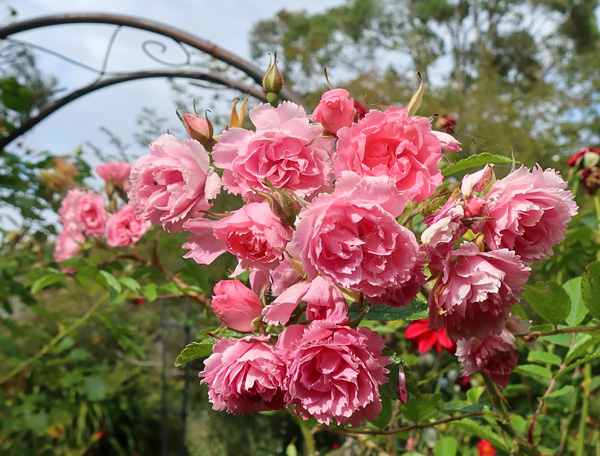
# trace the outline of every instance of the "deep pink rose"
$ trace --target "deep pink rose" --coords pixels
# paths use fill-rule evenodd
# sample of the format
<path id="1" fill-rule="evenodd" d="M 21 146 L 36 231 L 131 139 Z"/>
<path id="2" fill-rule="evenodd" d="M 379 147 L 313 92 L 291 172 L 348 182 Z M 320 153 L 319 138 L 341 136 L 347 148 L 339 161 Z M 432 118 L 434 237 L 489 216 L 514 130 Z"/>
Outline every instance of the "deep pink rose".
<path id="1" fill-rule="evenodd" d="M 85 192 L 78 189 L 73 189 L 68 192 L 59 209 L 60 221 L 65 228 L 69 224 L 69 233 L 80 232 L 88 236 L 100 237 L 104 235 L 105 224 L 107 216 L 104 207 L 106 203 L 104 197 L 90 190 Z"/>
<path id="2" fill-rule="evenodd" d="M 286 375 L 286 364 L 270 343 L 270 336 L 248 336 L 241 339 L 221 339 L 216 342 L 213 349 L 213 354 L 204 361 L 205 367 L 199 375 L 208 386 L 208 395 L 214 410 L 225 410 L 230 413 L 239 414 L 270 410 L 277 410 L 284 407 L 284 393 L 283 388 Z"/>
<path id="3" fill-rule="evenodd" d="M 317 276 L 314 280 L 295 283 L 285 290 L 269 305 L 264 308 L 263 312 L 265 323 L 278 325 L 287 323 L 296 307 L 302 302 L 307 303 L 306 312 L 307 320 L 326 320 L 334 324 L 349 324 L 348 308 L 343 294 L 339 288 L 321 276 Z"/>
<path id="4" fill-rule="evenodd" d="M 500 249 L 504 248 L 515 251 L 525 263 L 530 263 L 548 258 L 552 255 L 552 247 L 564 239 L 567 225 L 577 212 L 577 205 L 573 200 L 574 196 L 570 191 L 566 191 L 567 184 L 556 171 L 549 169 L 543 171 L 539 166 L 530 171 L 523 166 L 495 183 L 485 197 L 488 202 L 487 215 L 491 219 L 484 223 L 482 229 L 487 245 L 492 249 Z"/>
<path id="5" fill-rule="evenodd" d="M 231 128 L 222 134 L 213 152 L 215 165 L 224 169 L 223 178 L 224 188 L 234 194 L 241 194 L 245 200 L 255 200 L 263 197 L 254 193 L 253 189 L 267 192 L 271 191 L 265 183 L 267 179 L 276 189 L 286 188 L 306 198 L 322 191 L 329 191 L 333 178 L 331 157 L 334 138 L 319 137 L 323 131 L 321 127 L 310 123 L 303 108 L 293 103 L 287 101 L 275 108 L 267 104 L 262 104 L 251 110 L 249 116 L 256 128 L 255 132 L 240 128 Z"/>
<path id="6" fill-rule="evenodd" d="M 200 264 L 209 264 L 219 255 L 227 251 L 237 256 L 240 262 L 236 274 L 247 268 L 270 269 L 274 268 L 278 265 L 284 250 L 293 233 L 293 229 L 282 224 L 280 220 L 271 210 L 267 202 L 263 203 L 251 203 L 247 204 L 230 216 L 215 222 L 203 219 L 196 219 L 188 221 L 185 225 L 185 229 L 193 233 L 189 241 L 182 247 L 190 250 L 184 258 L 192 258 Z"/>
<path id="7" fill-rule="evenodd" d="M 518 355 L 516 351 L 515 337 L 508 330 L 504 329 L 499 335 L 492 335 L 482 340 L 476 338 L 472 338 L 468 340 L 459 340 L 457 343 L 457 349 L 456 353 L 463 368 L 463 375 L 470 375 L 478 371 L 486 375 L 500 387 L 506 386 L 509 382 L 509 376 L 516 367 L 518 360 Z"/>
<path id="8" fill-rule="evenodd" d="M 285 357 L 288 361 L 287 391 L 286 398 L 288 405 L 296 405 L 294 412 L 306 420 L 313 416 L 320 423 L 330 424 L 334 419 L 338 424 L 345 423 L 359 427 L 366 419 L 371 420 L 377 418 L 382 408 L 379 392 L 379 386 L 387 382 L 385 365 L 389 364 L 389 358 L 381 354 L 386 343 L 380 335 L 366 327 L 355 328 L 333 325 L 325 320 L 313 321 L 308 327 L 301 325 L 292 325 L 285 329 L 278 339 L 277 348 L 286 352 Z"/>
<path id="9" fill-rule="evenodd" d="M 151 225 L 150 221 L 141 220 L 136 216 L 134 207 L 126 203 L 116 214 L 109 216 L 106 226 L 106 233 L 107 243 L 113 247 L 124 247 L 135 244 L 147 232 Z"/>
<path id="10" fill-rule="evenodd" d="M 430 122 L 425 118 L 408 116 L 407 109 L 393 107 L 383 112 L 372 110 L 362 120 L 348 128 L 341 129 L 338 133 L 337 156 L 334 164 L 337 175 L 346 169 L 362 175 L 391 177 L 399 191 L 408 193 L 409 197 L 419 202 L 432 195 L 443 180 L 438 164 L 442 157 L 442 147 L 439 139 L 432 131 Z"/>
<path id="11" fill-rule="evenodd" d="M 63 231 L 57 236 L 55 244 L 54 255 L 55 261 L 60 262 L 72 258 L 80 251 L 81 247 L 85 240 L 83 234 L 77 231 L 71 231 L 67 229 L 63 229 Z"/>
<path id="12" fill-rule="evenodd" d="M 465 339 L 473 337 L 484 339 L 491 334 L 499 334 L 504 327 L 513 304 L 520 299 L 518 295 L 529 278 L 530 269 L 522 264 L 519 258 L 514 252 L 504 249 L 487 252 L 480 252 L 476 244 L 471 242 L 464 242 L 459 249 L 449 255 L 442 275 L 436 282 L 429 296 L 430 318 L 430 328 L 439 330 L 445 327 L 450 338 L 455 339 Z"/>
<path id="13" fill-rule="evenodd" d="M 421 289 L 421 288 L 426 282 L 426 278 L 423 272 L 424 258 L 425 256 L 423 251 L 417 251 L 417 259 L 411 272 L 410 277 L 407 281 L 399 285 L 387 289 L 385 293 L 380 296 L 370 298 L 370 301 L 375 304 L 384 304 L 395 307 L 405 306 L 411 304 L 413 298 L 415 298 Z"/>
<path id="14" fill-rule="evenodd" d="M 316 198 L 311 205 L 300 212 L 300 220 L 289 250 L 300 252 L 302 263 L 309 278 L 314 279 L 319 273 L 337 285 L 373 296 L 382 295 L 388 288 L 397 287 L 409 280 L 415 265 L 418 247 L 414 233 L 398 224 L 395 218 L 404 208 L 406 201 L 394 188 L 393 182 L 383 176 L 362 178 L 353 173 L 347 173 L 340 180 L 333 195 L 325 194 Z"/>
<path id="15" fill-rule="evenodd" d="M 122 185 L 129 176 L 132 165 L 126 162 L 113 162 L 111 163 L 105 163 L 97 166 L 95 169 L 99 176 L 108 184 L 112 179 L 115 185 Z"/>
<path id="16" fill-rule="evenodd" d="M 149 221 L 154 224 L 160 224 L 169 232 L 181 231 L 183 223 L 192 217 L 209 209 L 212 205 L 209 201 L 217 196 L 220 190 L 220 177 L 209 167 L 210 163 L 207 152 L 201 144 L 193 140 L 182 141 L 169 134 L 164 134 L 150 145 L 151 151 L 150 155 L 144 155 L 137 160 L 131 172 L 131 185 L 128 191 L 130 203 L 134 206 L 139 217 Z"/>
<path id="17" fill-rule="evenodd" d="M 262 305 L 258 296 L 255 292 L 246 287 L 243 283 L 238 280 L 222 280 L 214 286 L 214 295 L 212 299 L 212 308 L 216 315 L 220 321 L 236 331 L 241 332 L 253 332 L 252 321 L 261 316 Z"/>
<path id="18" fill-rule="evenodd" d="M 349 92 L 344 89 L 333 89 L 323 94 L 318 105 L 315 109 L 312 115 L 313 121 L 321 124 L 324 130 L 335 135 L 343 127 L 350 127 L 355 119 L 354 100 L 349 98 Z"/>

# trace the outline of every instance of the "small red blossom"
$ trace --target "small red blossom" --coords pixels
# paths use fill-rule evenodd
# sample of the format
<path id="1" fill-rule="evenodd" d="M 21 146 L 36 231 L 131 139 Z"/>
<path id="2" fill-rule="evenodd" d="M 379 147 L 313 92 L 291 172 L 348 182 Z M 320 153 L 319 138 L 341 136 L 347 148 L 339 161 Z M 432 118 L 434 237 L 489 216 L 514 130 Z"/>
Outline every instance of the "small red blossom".
<path id="1" fill-rule="evenodd" d="M 358 120 L 359 120 L 363 119 L 368 112 L 368 111 L 365 106 L 358 101 L 354 99 L 354 107 L 356 111 Z"/>
<path id="2" fill-rule="evenodd" d="M 479 456 L 494 456 L 496 455 L 496 451 L 493 446 L 491 442 L 487 441 L 488 440 L 481 439 L 477 444 Z"/>
<path id="3" fill-rule="evenodd" d="M 414 339 L 413 342 L 421 354 L 424 354 L 435 346 L 436 350 L 440 353 L 442 352 L 442 347 L 450 351 L 454 351 L 454 345 L 446 334 L 446 329 L 444 328 L 438 331 L 428 328 L 429 323 L 429 319 L 423 319 L 412 322 L 405 331 L 405 338 L 410 339 Z"/>

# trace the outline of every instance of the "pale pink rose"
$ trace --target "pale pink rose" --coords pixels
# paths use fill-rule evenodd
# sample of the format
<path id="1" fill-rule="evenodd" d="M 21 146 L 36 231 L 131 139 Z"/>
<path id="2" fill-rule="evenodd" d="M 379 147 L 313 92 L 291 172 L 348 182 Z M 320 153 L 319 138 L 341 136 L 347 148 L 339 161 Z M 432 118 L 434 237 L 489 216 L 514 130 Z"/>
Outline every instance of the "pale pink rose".
<path id="1" fill-rule="evenodd" d="M 525 263 L 530 263 L 548 258 L 553 254 L 552 247 L 564 239 L 567 225 L 578 211 L 572 192 L 565 190 L 568 184 L 560 177 L 559 173 L 551 169 L 543 170 L 538 166 L 531 171 L 522 167 L 500 180 L 494 183 L 485 197 L 488 202 L 487 215 L 491 219 L 484 223 L 482 230 L 487 244 L 491 249 L 500 249 L 504 248 L 515 251 Z"/>
<path id="2" fill-rule="evenodd" d="M 301 280 L 302 276 L 294 268 L 287 254 L 284 254 L 284 258 L 277 267 L 270 272 L 271 291 L 271 295 L 278 296 L 285 290 L 295 283 Z"/>
<path id="3" fill-rule="evenodd" d="M 437 137 L 440 142 L 441 148 L 444 150 L 454 152 L 458 152 L 462 150 L 461 146 L 459 141 L 455 139 L 452 135 L 440 131 L 432 130 L 432 134 Z"/>
<path id="4" fill-rule="evenodd" d="M 331 323 L 342 324 L 349 324 L 348 310 L 344 296 L 340 289 L 321 276 L 317 276 L 314 280 L 295 283 L 285 290 L 269 305 L 263 309 L 264 321 L 268 324 L 280 325 L 288 323 L 292 314 L 301 302 L 307 303 L 306 310 L 306 320 L 326 320 Z"/>
<path id="5" fill-rule="evenodd" d="M 131 164 L 124 162 L 112 162 L 110 163 L 105 163 L 97 166 L 95 169 L 98 175 L 108 184 L 112 179 L 115 185 L 120 185 L 124 183 L 129 176 L 131 169 Z"/>
<path id="6" fill-rule="evenodd" d="M 261 316 L 262 305 L 258 296 L 255 292 L 246 287 L 243 283 L 238 280 L 222 280 L 214 286 L 214 295 L 212 299 L 212 308 L 219 320 L 229 327 L 239 332 L 252 332 L 253 328 L 252 321 Z"/>
<path id="7" fill-rule="evenodd" d="M 340 179 L 334 195 L 324 194 L 316 198 L 309 207 L 303 209 L 299 215 L 300 219 L 289 250 L 300 252 L 304 270 L 311 280 L 320 274 L 337 285 L 373 296 L 382 295 L 388 288 L 397 287 L 409 280 L 415 265 L 418 247 L 414 233 L 398 224 L 395 218 L 407 202 L 402 195 L 396 192 L 392 182 L 384 176 L 360 178 L 355 174 L 349 173 Z"/>
<path id="8" fill-rule="evenodd" d="M 509 376 L 516 367 L 518 360 L 518 355 L 516 351 L 515 337 L 508 330 L 504 329 L 499 335 L 492 335 L 482 340 L 476 338 L 472 338 L 468 340 L 459 340 L 457 343 L 457 349 L 456 353 L 463 368 L 463 375 L 470 375 L 478 371 L 480 371 L 487 376 L 499 386 L 504 388 L 509 382 Z"/>
<path id="9" fill-rule="evenodd" d="M 373 110 L 357 123 L 338 132 L 337 155 L 334 165 L 338 175 L 345 170 L 353 171 L 361 175 L 376 176 L 388 176 L 392 178 L 398 190 L 407 193 L 409 197 L 419 202 L 432 195 L 444 179 L 437 165 L 443 156 L 440 141 L 432 131 L 428 119 L 419 117 L 409 117 L 406 109 L 393 107 L 383 112 Z"/>
<path id="10" fill-rule="evenodd" d="M 240 262 L 236 274 L 247 268 L 270 269 L 274 268 L 278 265 L 284 250 L 293 233 L 293 229 L 282 224 L 280 220 L 271 210 L 267 202 L 263 203 L 251 203 L 247 204 L 230 216 L 214 222 L 203 219 L 195 219 L 187 222 L 183 228 L 193 233 L 188 242 L 183 247 L 191 250 L 184 257 L 193 259 L 200 264 L 209 264 L 219 255 L 227 251 L 237 256 Z"/>
<path id="11" fill-rule="evenodd" d="M 69 225 L 68 229 L 70 233 L 77 231 L 89 236 L 99 237 L 104 235 L 105 224 L 107 216 L 104 207 L 106 203 L 104 197 L 91 191 L 84 191 L 77 189 L 73 189 L 68 192 L 59 209 L 60 221 L 65 227 Z"/>
<path id="12" fill-rule="evenodd" d="M 54 253 L 54 259 L 58 262 L 73 258 L 80 250 L 85 240 L 83 234 L 80 232 L 63 229 L 63 232 L 59 233 L 56 239 Z"/>
<path id="13" fill-rule="evenodd" d="M 343 127 L 350 127 L 355 119 L 354 100 L 349 98 L 349 92 L 344 89 L 333 89 L 323 94 L 318 105 L 315 109 L 312 115 L 312 120 L 321 124 L 324 130 L 335 135 Z"/>
<path id="14" fill-rule="evenodd" d="M 264 198 L 252 190 L 271 192 L 266 181 L 278 189 L 288 189 L 305 198 L 309 198 L 320 191 L 330 191 L 333 178 L 331 154 L 333 150 L 334 138 L 319 137 L 323 132 L 322 127 L 310 123 L 303 108 L 293 103 L 287 101 L 275 108 L 268 104 L 261 104 L 251 110 L 249 116 L 256 128 L 255 132 L 240 128 L 232 128 L 222 134 L 213 151 L 214 165 L 224 169 L 223 178 L 224 188 L 232 194 L 241 194 L 246 201 L 253 201 Z"/>
<path id="15" fill-rule="evenodd" d="M 354 328 L 332 324 L 323 319 L 311 323 L 308 327 L 303 325 L 294 325 L 287 327 L 279 337 L 277 348 L 285 352 L 285 357 L 288 361 L 287 391 L 286 398 L 288 405 L 296 405 L 294 412 L 305 420 L 314 417 L 318 422 L 328 424 L 333 421 L 358 426 L 366 420 L 376 419 L 382 409 L 379 391 L 379 386 L 387 382 L 385 366 L 389 364 L 389 358 L 381 355 L 385 344 L 383 337 L 366 327 Z"/>
<path id="16" fill-rule="evenodd" d="M 429 224 L 428 228 L 421 234 L 421 240 L 424 250 L 429 255 L 430 268 L 436 271 L 443 269 L 443 263 L 446 257 L 453 251 L 455 242 L 458 238 L 466 233 L 468 229 L 463 223 L 464 214 L 464 210 L 457 200 L 449 200 L 435 217 L 424 219 L 425 223 Z"/>
<path id="17" fill-rule="evenodd" d="M 475 173 L 464 176 L 461 183 L 461 192 L 466 199 L 469 199 L 473 197 L 475 191 L 482 192 L 491 180 L 495 178 L 493 170 L 494 166 L 493 164 L 487 164 L 483 169 Z"/>
<path id="18" fill-rule="evenodd" d="M 276 410 L 284 408 L 284 382 L 286 375 L 286 363 L 274 349 L 270 342 L 270 336 L 266 335 L 246 336 L 241 339 L 229 339 L 223 338 L 215 342 L 212 355 L 204 361 L 205 369 L 198 375 L 204 379 L 199 383 L 208 385 L 208 395 L 214 410 L 225 410 L 230 413 L 239 414 L 270 410 Z"/>
<path id="19" fill-rule="evenodd" d="M 107 243 L 113 247 L 124 247 L 135 244 L 147 232 L 151 225 L 150 221 L 141 220 L 136 216 L 134 207 L 126 203 L 115 215 L 110 215 L 106 224 L 106 233 Z"/>
<path id="20" fill-rule="evenodd" d="M 439 330 L 445 327 L 448 335 L 452 339 L 477 337 L 483 339 L 492 334 L 499 334 L 504 327 L 513 304 L 520 299 L 518 295 L 529 278 L 530 269 L 522 264 L 519 258 L 514 252 L 504 249 L 487 252 L 480 252 L 476 244 L 471 242 L 464 242 L 459 249 L 449 255 L 442 276 L 438 278 L 429 296 L 430 318 L 430 328 Z"/>
<path id="21" fill-rule="evenodd" d="M 155 224 L 160 224 L 169 232 L 181 231 L 183 222 L 209 209 L 212 205 L 211 200 L 216 197 L 220 190 L 220 179 L 214 170 L 209 168 L 210 164 L 209 156 L 203 146 L 195 140 L 182 141 L 169 134 L 164 134 L 150 145 L 150 155 L 144 155 L 137 160 L 131 172 L 131 185 L 128 191 L 129 201 L 135 208 L 138 216 Z"/>

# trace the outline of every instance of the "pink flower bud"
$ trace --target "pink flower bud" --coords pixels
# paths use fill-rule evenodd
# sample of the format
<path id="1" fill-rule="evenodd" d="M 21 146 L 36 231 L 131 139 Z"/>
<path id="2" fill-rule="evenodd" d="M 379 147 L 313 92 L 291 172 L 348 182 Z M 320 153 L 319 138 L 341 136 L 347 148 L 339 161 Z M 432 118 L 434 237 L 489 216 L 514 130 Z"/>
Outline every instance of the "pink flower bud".
<path id="1" fill-rule="evenodd" d="M 124 162 L 113 162 L 111 163 L 105 163 L 98 166 L 95 169 L 99 176 L 108 184 L 112 180 L 115 185 L 122 185 L 129 176 L 131 169 L 132 165 L 128 163 Z"/>
<path id="2" fill-rule="evenodd" d="M 250 332 L 253 330 L 252 325 L 252 321 L 261 316 L 262 305 L 258 296 L 251 290 L 245 286 L 238 280 L 222 280 L 215 285 L 212 306 L 213 310 L 220 321 L 236 331 L 243 332 Z"/>
<path id="3" fill-rule="evenodd" d="M 339 130 L 344 127 L 350 127 L 355 119 L 354 100 L 348 98 L 349 92 L 343 89 L 335 89 L 324 93 L 321 98 L 319 104 L 312 114 L 313 121 L 320 123 L 325 131 L 336 135 Z"/>
<path id="4" fill-rule="evenodd" d="M 183 117 L 182 122 L 190 138 L 196 140 L 206 147 L 213 141 L 213 126 L 208 117 L 204 119 L 196 114 L 194 115 L 187 113 L 185 113 Z"/>

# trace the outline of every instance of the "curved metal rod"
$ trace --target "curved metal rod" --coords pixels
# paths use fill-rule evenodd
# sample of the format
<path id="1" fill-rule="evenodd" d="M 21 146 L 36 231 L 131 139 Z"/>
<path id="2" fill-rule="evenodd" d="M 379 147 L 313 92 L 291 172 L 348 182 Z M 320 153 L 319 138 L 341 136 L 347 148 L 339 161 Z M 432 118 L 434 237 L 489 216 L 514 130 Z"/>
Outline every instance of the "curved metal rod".
<path id="1" fill-rule="evenodd" d="M 181 42 L 212 56 L 240 70 L 252 78 L 256 82 L 261 85 L 264 71 L 253 64 L 226 50 L 214 44 L 173 27 L 140 18 L 111 14 L 89 13 L 69 13 L 65 14 L 45 16 L 22 21 L 0 28 L 0 39 L 6 38 L 14 34 L 43 27 L 59 25 L 90 23 L 120 25 L 151 32 L 171 38 L 177 42 Z M 288 89 L 283 89 L 280 95 L 282 99 L 289 100 L 301 105 L 303 104 L 298 96 Z"/>
<path id="2" fill-rule="evenodd" d="M 25 122 L 18 128 L 5 137 L 0 139 L 0 151 L 17 138 L 34 127 L 43 120 L 70 102 L 95 91 L 107 87 L 129 81 L 153 78 L 182 78 L 202 80 L 214 83 L 229 88 L 241 91 L 262 101 L 267 102 L 266 95 L 263 91 L 246 85 L 242 82 L 229 79 L 225 77 L 207 73 L 188 71 L 158 70 L 150 70 L 112 76 L 102 79 L 72 92 L 64 97 L 53 102 L 41 110 L 36 116 L 31 118 Z"/>

